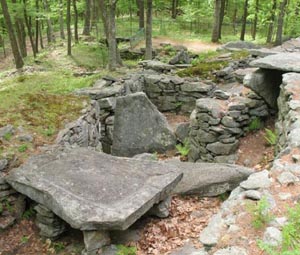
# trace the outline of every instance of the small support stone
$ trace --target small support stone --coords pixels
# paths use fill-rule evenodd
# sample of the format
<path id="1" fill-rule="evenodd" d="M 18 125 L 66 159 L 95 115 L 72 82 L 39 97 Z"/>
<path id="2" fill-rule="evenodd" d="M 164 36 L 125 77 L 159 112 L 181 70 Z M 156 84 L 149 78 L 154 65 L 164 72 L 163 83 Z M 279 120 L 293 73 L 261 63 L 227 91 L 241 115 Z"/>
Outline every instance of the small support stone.
<path id="1" fill-rule="evenodd" d="M 110 240 L 109 233 L 106 231 L 83 231 L 84 240 L 85 248 L 82 252 L 81 254 L 84 255 L 94 255 L 98 254 L 98 250 L 104 247 L 105 246 L 110 245 Z"/>
<path id="2" fill-rule="evenodd" d="M 156 216 L 160 218 L 165 218 L 169 216 L 169 210 L 171 203 L 171 198 L 169 195 L 169 197 L 159 203 L 155 205 L 150 209 L 149 214 L 152 215 Z"/>

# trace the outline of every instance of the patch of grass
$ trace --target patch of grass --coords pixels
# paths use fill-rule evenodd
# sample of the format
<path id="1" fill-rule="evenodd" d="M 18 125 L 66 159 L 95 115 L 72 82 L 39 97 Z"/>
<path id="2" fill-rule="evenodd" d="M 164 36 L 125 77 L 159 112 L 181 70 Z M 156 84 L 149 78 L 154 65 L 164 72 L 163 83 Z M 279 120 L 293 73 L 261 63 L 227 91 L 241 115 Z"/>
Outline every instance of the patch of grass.
<path id="1" fill-rule="evenodd" d="M 136 255 L 137 251 L 136 247 L 129 247 L 122 245 L 117 245 L 117 248 L 118 250 L 116 255 Z"/>
<path id="2" fill-rule="evenodd" d="M 268 201 L 266 197 L 263 197 L 262 199 L 254 204 L 252 203 L 247 204 L 247 209 L 250 214 L 251 214 L 252 218 L 252 226 L 257 229 L 260 229 L 267 225 L 274 217 L 270 214 L 268 210 L 270 206 Z"/>
<path id="3" fill-rule="evenodd" d="M 35 212 L 32 206 L 26 210 L 23 214 L 22 216 L 24 219 L 28 219 L 32 218 L 35 214 Z"/>
<path id="4" fill-rule="evenodd" d="M 22 153 L 27 151 L 28 147 L 28 145 L 27 144 L 23 144 L 18 147 L 18 152 Z"/>
<path id="5" fill-rule="evenodd" d="M 58 253 L 62 252 L 66 248 L 64 243 L 62 242 L 53 242 L 52 245 L 56 253 Z"/>
<path id="6" fill-rule="evenodd" d="M 20 241 L 21 241 L 22 244 L 24 244 L 28 243 L 29 239 L 29 236 L 22 236 Z"/>
<path id="7" fill-rule="evenodd" d="M 3 137 L 6 141 L 10 141 L 12 137 L 12 134 L 10 133 L 6 133 Z"/>
<path id="8" fill-rule="evenodd" d="M 105 47 L 101 47 L 98 45 L 90 45 L 78 44 L 73 47 L 73 49 L 72 58 L 78 66 L 83 67 L 89 70 L 94 70 L 100 67 L 105 68 L 108 63 L 108 55 L 107 48 Z"/>
<path id="9" fill-rule="evenodd" d="M 258 246 L 269 255 L 296 255 L 300 254 L 300 205 L 298 204 L 293 208 L 289 208 L 288 211 L 288 223 L 283 227 L 282 232 L 282 241 L 281 245 L 278 246 L 280 247 L 274 247 L 269 245 L 265 243 L 260 240 L 258 243 Z"/>
<path id="10" fill-rule="evenodd" d="M 266 133 L 264 137 L 268 144 L 268 145 L 273 146 L 275 146 L 277 144 L 278 136 L 276 131 L 273 131 L 267 128 L 265 128 L 265 131 Z"/>

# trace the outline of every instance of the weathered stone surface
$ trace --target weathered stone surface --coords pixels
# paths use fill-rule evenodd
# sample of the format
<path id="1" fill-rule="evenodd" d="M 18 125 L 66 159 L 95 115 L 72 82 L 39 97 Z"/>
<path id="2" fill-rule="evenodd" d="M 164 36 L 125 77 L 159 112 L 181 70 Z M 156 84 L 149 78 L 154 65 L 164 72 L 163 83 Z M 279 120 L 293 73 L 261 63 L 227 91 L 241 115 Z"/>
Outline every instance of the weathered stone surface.
<path id="1" fill-rule="evenodd" d="M 98 249 L 102 247 L 110 244 L 110 238 L 108 232 L 104 231 L 83 231 L 83 235 L 84 239 L 85 249 L 83 252 L 85 252 L 89 255 L 95 255 L 99 254 L 98 251 Z"/>
<path id="2" fill-rule="evenodd" d="M 6 170 L 5 169 L 8 165 L 8 160 L 6 159 L 1 159 L 0 162 L 0 171 Z"/>
<path id="3" fill-rule="evenodd" d="M 262 197 L 262 195 L 259 191 L 255 190 L 247 190 L 245 193 L 245 198 L 248 198 L 254 200 L 260 200 Z"/>
<path id="4" fill-rule="evenodd" d="M 189 134 L 190 128 L 190 123 L 188 122 L 181 122 L 183 123 L 179 123 L 176 127 L 175 134 L 177 138 L 180 142 L 184 142 L 187 138 Z"/>
<path id="5" fill-rule="evenodd" d="M 261 188 L 268 188 L 271 184 L 271 180 L 269 177 L 269 173 L 267 170 L 263 170 L 265 171 L 258 172 L 251 175 L 250 176 L 248 179 L 240 184 L 241 187 L 247 190 L 255 190 Z"/>
<path id="6" fill-rule="evenodd" d="M 155 60 L 148 60 L 140 62 L 142 66 L 146 69 L 150 69 L 159 72 L 168 72 L 175 68 L 173 65 L 166 64 L 162 62 Z"/>
<path id="7" fill-rule="evenodd" d="M 184 174 L 182 179 L 176 187 L 173 192 L 179 194 L 196 194 L 202 196 L 217 196 L 226 192 L 226 191 L 230 191 L 237 187 L 243 180 L 247 179 L 249 175 L 253 173 L 251 169 L 235 165 L 226 164 L 194 163 L 184 163 L 183 166 L 181 162 L 182 168 Z"/>
<path id="8" fill-rule="evenodd" d="M 91 98 L 96 100 L 113 96 L 120 95 L 121 91 L 123 87 L 119 84 L 115 84 L 117 85 L 114 85 L 106 87 L 100 87 L 102 88 L 96 87 L 84 88 L 76 91 L 75 93 L 79 95 L 85 95 L 91 97 Z"/>
<path id="9" fill-rule="evenodd" d="M 173 57 L 169 62 L 169 64 L 173 65 L 178 64 L 190 64 L 191 62 L 188 52 L 186 50 L 182 50 L 176 54 L 177 55 Z"/>
<path id="10" fill-rule="evenodd" d="M 165 218 L 169 216 L 169 209 L 171 205 L 171 197 L 169 197 L 159 203 L 153 206 L 149 211 L 149 215 L 153 215 L 158 217 L 161 218 Z"/>
<path id="11" fill-rule="evenodd" d="M 217 155 L 229 155 L 235 152 L 238 147 L 239 143 L 237 140 L 236 142 L 229 144 L 225 144 L 220 142 L 216 142 L 214 143 L 208 144 L 206 148 L 210 151 Z"/>
<path id="12" fill-rule="evenodd" d="M 223 116 L 224 112 L 223 106 L 219 100 L 217 100 L 209 98 L 205 98 L 201 99 L 198 99 L 196 102 L 196 106 L 199 112 L 207 112 L 216 118 L 221 117 Z"/>
<path id="13" fill-rule="evenodd" d="M 157 156 L 155 154 L 147 153 L 141 153 L 143 154 L 138 154 L 133 157 L 134 158 L 140 160 L 148 160 L 157 161 Z"/>
<path id="14" fill-rule="evenodd" d="M 264 243 L 265 243 L 271 246 L 277 246 L 281 244 L 282 240 L 282 235 L 281 231 L 274 227 L 268 227 L 265 232 L 264 235 L 263 239 Z"/>
<path id="15" fill-rule="evenodd" d="M 257 59 L 251 62 L 250 65 L 254 67 L 259 67 L 265 69 L 272 69 L 279 70 L 285 72 L 300 72 L 300 54 L 298 53 L 279 53 L 281 54 L 270 55 L 264 58 Z"/>
<path id="16" fill-rule="evenodd" d="M 278 179 L 279 183 L 283 185 L 286 184 L 294 184 L 294 183 L 299 181 L 299 178 L 294 175 L 293 173 L 286 171 L 285 171 L 279 175 L 277 179 Z"/>
<path id="17" fill-rule="evenodd" d="M 188 243 L 183 246 L 183 247 L 176 251 L 171 252 L 170 255 L 208 255 L 208 253 L 203 249 L 197 249 L 190 243 Z"/>
<path id="18" fill-rule="evenodd" d="M 123 97 L 119 97 L 117 100 L 114 123 L 113 139 L 112 154 L 118 156 L 131 156 L 145 152 L 164 152 L 175 147 L 176 138 L 169 127 L 166 119 L 149 100 L 144 93 L 136 93 Z"/>
<path id="19" fill-rule="evenodd" d="M 191 83 L 186 83 L 181 86 L 181 90 L 185 92 L 194 92 L 207 93 L 213 89 L 213 85 L 209 84 L 207 84 L 200 82 L 189 82 Z"/>
<path id="20" fill-rule="evenodd" d="M 273 108 L 277 108 L 277 99 L 279 95 L 280 87 L 279 89 L 282 79 L 282 72 L 280 71 L 268 70 L 262 69 L 260 69 L 250 74 L 245 76 L 244 83 L 245 86 L 250 88 L 251 89 L 264 99 L 269 106 Z"/>
<path id="21" fill-rule="evenodd" d="M 1 127 L 0 130 L 0 138 L 5 138 L 5 136 L 9 135 L 13 135 L 15 130 L 14 131 L 14 127 L 11 125 L 6 125 L 8 126 Z"/>
<path id="22" fill-rule="evenodd" d="M 74 228 L 83 230 L 126 229 L 140 217 L 144 214 L 156 203 L 164 199 L 179 181 L 182 175 L 176 165 L 156 162 L 114 157 L 85 148 L 78 148 L 70 151 L 49 153 L 33 157 L 25 164 L 19 168 L 11 171 L 7 180 L 15 189 L 48 208 Z"/>
<path id="23" fill-rule="evenodd" d="M 261 47 L 253 43 L 244 41 L 231 41 L 233 42 L 229 42 L 222 46 L 223 49 L 234 50 L 242 50 L 257 49 L 261 48 Z"/>
<path id="24" fill-rule="evenodd" d="M 246 249 L 239 247 L 233 246 L 231 247 L 227 247 L 229 248 L 222 249 L 214 253 L 213 255 L 248 255 L 247 251 L 246 250 Z"/>

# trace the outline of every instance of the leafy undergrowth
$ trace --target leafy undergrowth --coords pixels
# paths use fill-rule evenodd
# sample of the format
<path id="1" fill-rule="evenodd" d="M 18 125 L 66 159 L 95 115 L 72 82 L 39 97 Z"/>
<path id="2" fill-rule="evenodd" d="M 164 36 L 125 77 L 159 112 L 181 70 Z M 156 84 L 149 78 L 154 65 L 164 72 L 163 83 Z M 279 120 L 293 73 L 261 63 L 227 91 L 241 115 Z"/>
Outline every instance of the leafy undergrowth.
<path id="1" fill-rule="evenodd" d="M 223 51 L 210 51 L 205 53 L 201 53 L 197 59 L 193 61 L 193 66 L 178 72 L 177 74 L 182 77 L 191 76 L 200 76 L 204 78 L 212 79 L 214 80 L 215 78 L 213 74 L 213 72 L 219 70 L 228 66 L 230 62 L 244 59 L 249 56 L 249 53 L 245 51 L 232 52 L 228 58 L 218 58 L 221 56 L 228 53 L 229 52 Z"/>

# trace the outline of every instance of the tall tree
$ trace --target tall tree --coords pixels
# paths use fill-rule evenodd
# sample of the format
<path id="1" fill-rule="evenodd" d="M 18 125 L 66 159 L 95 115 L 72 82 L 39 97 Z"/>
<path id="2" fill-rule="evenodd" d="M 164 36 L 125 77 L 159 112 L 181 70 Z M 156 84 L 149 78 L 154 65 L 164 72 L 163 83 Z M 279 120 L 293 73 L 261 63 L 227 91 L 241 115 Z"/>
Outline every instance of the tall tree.
<path id="1" fill-rule="evenodd" d="M 219 32 L 220 27 L 221 11 L 222 0 L 215 0 L 214 18 L 214 22 L 212 34 L 212 37 L 211 41 L 214 42 L 218 42 L 219 40 L 220 30 Z"/>
<path id="2" fill-rule="evenodd" d="M 32 47 L 32 51 L 34 56 L 34 58 L 36 58 L 36 54 L 37 54 L 36 48 L 34 40 L 34 36 L 32 32 L 32 26 L 31 19 L 32 18 L 28 17 L 27 10 L 27 1 L 25 0 L 23 0 L 24 8 L 24 17 L 25 23 L 27 30 L 30 41 L 31 47 Z"/>
<path id="3" fill-rule="evenodd" d="M 146 44 L 145 59 L 147 60 L 151 60 L 152 58 L 152 0 L 147 0 L 147 6 L 146 23 L 146 36 L 145 34 Z"/>
<path id="4" fill-rule="evenodd" d="M 243 17 L 242 22 L 242 27 L 241 31 L 240 40 L 243 41 L 245 40 L 246 27 L 247 23 L 248 9 L 248 0 L 245 0 L 244 5 Z"/>
<path id="5" fill-rule="evenodd" d="M 36 0 L 35 3 L 36 12 L 35 23 L 35 41 L 36 51 L 38 54 L 39 50 L 39 34 L 40 26 L 39 21 L 40 17 L 39 12 L 40 11 L 39 8 L 39 0 Z"/>
<path id="6" fill-rule="evenodd" d="M 277 30 L 275 42 L 275 45 L 280 45 L 282 42 L 282 37 L 284 21 L 285 11 L 288 1 L 286 0 L 282 0 L 282 2 L 280 4 L 280 12 L 278 18 Z"/>
<path id="7" fill-rule="evenodd" d="M 64 24 L 64 8 L 63 1 L 61 0 L 59 0 L 59 17 L 60 31 L 60 35 L 61 39 L 65 39 Z"/>
<path id="8" fill-rule="evenodd" d="M 10 40 L 12 50 L 15 62 L 16 68 L 18 69 L 23 67 L 24 65 L 24 63 L 20 52 L 19 51 L 19 50 L 16 38 L 13 26 L 9 12 L 6 0 L 0 0 L 2 9 L 2 11 L 5 21 L 8 33 Z"/>
<path id="9" fill-rule="evenodd" d="M 55 35 L 53 31 L 53 27 L 52 22 L 50 16 L 51 10 L 49 5 L 48 0 L 43 0 L 43 5 L 46 12 L 47 29 L 47 37 L 48 43 L 55 42 Z"/>
<path id="10" fill-rule="evenodd" d="M 274 24 L 276 15 L 277 1 L 278 0 L 273 0 L 273 3 L 271 12 L 271 16 L 269 22 L 269 26 L 268 30 L 267 41 L 265 42 L 270 43 L 272 42 L 272 40 L 274 29 Z"/>
<path id="11" fill-rule="evenodd" d="M 217 26 L 219 26 L 218 31 L 219 35 L 218 38 L 221 39 L 222 35 L 222 27 L 225 14 L 226 0 L 221 0 L 221 4 L 220 13 L 219 25 Z"/>
<path id="12" fill-rule="evenodd" d="M 258 22 L 259 6 L 259 0 L 255 0 L 255 11 L 253 23 L 252 27 L 251 36 L 252 34 L 252 39 L 254 40 L 256 39 L 257 29 Z"/>
<path id="13" fill-rule="evenodd" d="M 138 8 L 139 24 L 139 29 L 144 29 L 145 25 L 145 17 L 144 12 L 145 12 L 144 8 L 145 10 L 144 4 L 144 0 L 138 0 L 136 1 Z"/>
<path id="14" fill-rule="evenodd" d="M 176 19 L 178 10 L 179 0 L 172 0 L 172 6 L 171 10 L 172 8 L 172 13 L 171 17 L 174 19 Z"/>
<path id="15" fill-rule="evenodd" d="M 67 48 L 67 55 L 70 56 L 72 55 L 72 50 L 71 46 L 72 42 L 71 23 L 71 0 L 67 0 L 67 41 L 68 39 Z"/>
<path id="16" fill-rule="evenodd" d="M 78 43 L 79 42 L 78 27 L 78 12 L 77 7 L 76 0 L 72 0 L 74 13 L 74 33 L 75 43 Z"/>
<path id="17" fill-rule="evenodd" d="M 83 33 L 81 34 L 86 35 L 90 35 L 91 25 L 91 0 L 85 0 L 85 9 L 84 26 Z"/>

